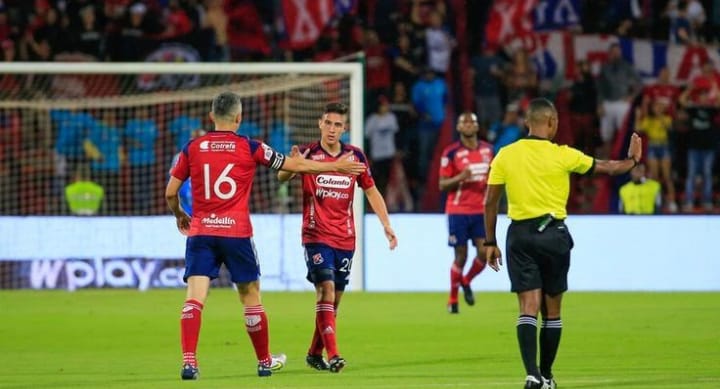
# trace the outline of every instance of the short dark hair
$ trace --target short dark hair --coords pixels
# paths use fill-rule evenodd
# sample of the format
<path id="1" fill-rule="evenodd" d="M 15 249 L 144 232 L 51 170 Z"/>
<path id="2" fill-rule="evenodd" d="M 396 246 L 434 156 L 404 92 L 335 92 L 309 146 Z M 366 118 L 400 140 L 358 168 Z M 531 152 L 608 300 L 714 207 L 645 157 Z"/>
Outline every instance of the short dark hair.
<path id="1" fill-rule="evenodd" d="M 215 97 L 212 102 L 212 113 L 216 119 L 225 120 L 230 120 L 234 119 L 234 116 L 242 112 L 242 105 L 240 96 L 232 92 L 222 92 Z"/>
<path id="2" fill-rule="evenodd" d="M 349 108 L 346 104 L 339 102 L 333 102 L 325 105 L 324 112 L 323 114 L 334 113 L 340 114 L 343 115 L 347 115 L 349 110 Z"/>
<path id="3" fill-rule="evenodd" d="M 557 112 L 555 107 L 552 102 L 545 98 L 535 98 L 530 101 L 528 106 L 527 113 L 527 117 L 529 121 L 534 123 L 541 119 L 548 114 L 553 115 Z"/>

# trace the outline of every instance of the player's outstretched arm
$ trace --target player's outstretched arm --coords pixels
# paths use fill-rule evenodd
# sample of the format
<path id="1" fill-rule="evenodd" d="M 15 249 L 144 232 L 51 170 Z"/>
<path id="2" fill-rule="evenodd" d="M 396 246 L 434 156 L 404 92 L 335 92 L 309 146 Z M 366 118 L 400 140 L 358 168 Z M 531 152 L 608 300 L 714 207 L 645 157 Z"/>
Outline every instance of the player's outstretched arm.
<path id="1" fill-rule="evenodd" d="M 279 170 L 277 176 L 278 180 L 281 182 L 285 182 L 290 180 L 295 177 L 296 173 L 291 172 L 283 170 Z M 310 150 L 309 148 L 302 153 L 300 153 L 298 145 L 293 145 L 290 152 L 289 157 L 292 158 L 296 158 L 300 156 L 305 159 Z"/>
<path id="2" fill-rule="evenodd" d="M 356 175 L 362 174 L 366 169 L 366 165 L 349 158 L 355 154 L 350 151 L 337 160 L 332 162 L 319 162 L 306 159 L 299 157 L 294 157 L 286 158 L 284 163 L 280 169 L 296 173 L 305 173 L 314 174 L 328 172 L 337 172 L 345 174 Z"/>
<path id="3" fill-rule="evenodd" d="M 628 158 L 624 160 L 596 160 L 595 163 L 594 173 L 599 174 L 617 175 L 626 173 L 633 169 L 640 161 L 642 156 L 642 142 L 640 137 L 637 133 L 633 133 L 628 150 Z"/>
<path id="4" fill-rule="evenodd" d="M 181 208 L 178 194 L 183 182 L 172 175 L 166 188 L 165 197 L 169 208 L 175 217 L 178 229 L 183 233 L 189 229 L 190 223 L 190 218 Z"/>
<path id="5" fill-rule="evenodd" d="M 372 210 L 376 213 L 383 226 L 386 237 L 389 243 L 389 248 L 392 250 L 397 247 L 398 241 L 396 236 L 391 226 L 386 204 L 382 195 L 379 191 L 376 186 L 372 186 L 364 191 Z"/>

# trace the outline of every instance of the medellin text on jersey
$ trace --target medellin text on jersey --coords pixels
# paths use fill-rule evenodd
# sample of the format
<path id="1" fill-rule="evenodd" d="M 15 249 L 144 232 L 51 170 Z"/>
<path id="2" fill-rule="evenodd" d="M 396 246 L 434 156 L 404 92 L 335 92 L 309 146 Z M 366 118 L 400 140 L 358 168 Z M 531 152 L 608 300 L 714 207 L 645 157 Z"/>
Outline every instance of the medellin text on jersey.
<path id="1" fill-rule="evenodd" d="M 171 175 L 183 181 L 189 178 L 191 183 L 193 204 L 193 214 L 188 236 L 203 235 L 239 237 L 252 237 L 248 203 L 256 167 L 259 164 L 278 170 L 284 165 L 285 157 L 264 143 L 228 132 L 213 131 L 189 142 L 180 154 L 178 161 L 171 171 Z"/>
<path id="2" fill-rule="evenodd" d="M 353 211 L 354 192 L 356 184 L 363 189 L 368 189 L 375 185 L 374 181 L 369 170 L 358 176 L 347 175 L 338 172 L 315 174 L 306 174 L 302 175 L 303 185 L 303 218 L 302 239 L 303 243 L 323 243 L 337 249 L 350 250 L 355 249 L 355 233 Z M 367 166 L 367 159 L 361 150 L 353 146 L 342 144 L 340 154 L 336 156 L 331 155 L 321 147 L 319 141 L 300 148 L 301 152 L 310 149 L 306 158 L 316 161 L 325 162 L 333 162 L 349 152 L 354 153 L 350 158 L 363 163 Z"/>

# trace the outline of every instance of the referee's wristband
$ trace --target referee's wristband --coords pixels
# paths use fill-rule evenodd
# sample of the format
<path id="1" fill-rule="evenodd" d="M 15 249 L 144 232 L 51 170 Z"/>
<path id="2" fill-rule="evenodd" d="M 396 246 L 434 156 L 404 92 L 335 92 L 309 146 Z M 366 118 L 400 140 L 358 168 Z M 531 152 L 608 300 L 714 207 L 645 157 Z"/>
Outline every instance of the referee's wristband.
<path id="1" fill-rule="evenodd" d="M 483 246 L 488 247 L 497 247 L 497 241 L 493 240 L 494 241 L 487 241 L 483 242 Z"/>

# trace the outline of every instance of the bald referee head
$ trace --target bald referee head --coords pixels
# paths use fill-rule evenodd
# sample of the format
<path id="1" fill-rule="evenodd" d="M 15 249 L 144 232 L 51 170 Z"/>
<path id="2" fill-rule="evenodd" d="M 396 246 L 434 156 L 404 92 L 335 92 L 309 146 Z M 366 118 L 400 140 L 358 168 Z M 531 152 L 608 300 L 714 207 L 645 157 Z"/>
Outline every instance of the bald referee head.
<path id="1" fill-rule="evenodd" d="M 544 98 L 539 98 L 531 101 L 527 110 L 526 117 L 526 124 L 529 130 L 530 135 L 552 140 L 556 135 L 558 127 L 558 120 L 557 111 L 553 103 Z"/>

